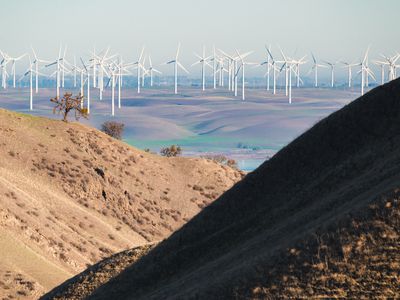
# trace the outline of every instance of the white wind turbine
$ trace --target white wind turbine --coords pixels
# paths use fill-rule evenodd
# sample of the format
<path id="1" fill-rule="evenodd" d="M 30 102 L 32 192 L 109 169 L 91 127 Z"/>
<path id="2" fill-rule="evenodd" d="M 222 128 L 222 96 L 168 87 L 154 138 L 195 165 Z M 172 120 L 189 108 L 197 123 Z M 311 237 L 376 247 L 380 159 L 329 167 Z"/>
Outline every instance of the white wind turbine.
<path id="1" fill-rule="evenodd" d="M 106 62 L 110 59 L 116 55 L 110 56 L 112 57 L 107 57 L 108 54 L 110 50 L 110 46 L 105 50 L 107 51 L 101 51 L 105 53 L 104 54 L 100 56 L 96 56 L 92 59 L 93 63 L 93 67 L 94 69 L 97 65 L 99 67 L 99 71 L 97 75 L 98 79 L 97 87 L 99 88 L 99 98 L 101 101 L 103 97 L 104 83 L 104 74 L 106 74 L 106 76 L 109 76 L 108 72 L 106 68 Z M 94 74 L 96 73 L 95 71 Z"/>
<path id="2" fill-rule="evenodd" d="M 87 82 L 87 112 L 89 115 L 90 111 L 90 66 L 85 64 L 82 58 L 80 58 L 82 64 L 86 73 L 87 77 L 86 84 Z M 83 97 L 83 94 L 82 95 Z"/>
<path id="3" fill-rule="evenodd" d="M 298 89 L 300 86 L 300 81 L 302 81 L 300 77 L 300 65 L 304 64 L 308 61 L 303 60 L 306 58 L 306 55 L 301 58 L 302 59 L 296 60 L 292 60 L 292 63 L 295 69 L 294 71 L 296 76 L 297 81 L 296 86 Z M 303 82 L 302 83 L 303 85 Z"/>
<path id="4" fill-rule="evenodd" d="M 77 82 L 77 68 L 76 61 L 76 57 L 74 54 L 73 62 L 74 60 L 74 64 L 72 69 L 73 73 L 74 81 L 74 88 L 76 88 Z"/>
<path id="5" fill-rule="evenodd" d="M 178 78 L 178 66 L 185 72 L 188 74 L 190 74 L 178 60 L 180 49 L 180 44 L 179 42 L 176 54 L 175 59 L 172 60 L 165 63 L 166 64 L 174 64 L 174 93 L 177 94 Z"/>
<path id="6" fill-rule="evenodd" d="M 276 72 L 278 71 L 281 72 L 282 70 L 282 68 L 278 68 L 277 63 L 279 62 L 274 59 L 270 50 L 271 49 L 267 49 L 267 51 L 272 61 L 271 64 L 272 69 L 273 67 L 273 93 L 275 96 L 276 92 L 276 82 L 277 76 Z"/>
<path id="7" fill-rule="evenodd" d="M 212 66 L 213 70 L 213 89 L 216 89 L 216 68 L 217 58 L 215 48 L 215 46 L 213 46 L 213 56 L 211 60 L 212 60 L 213 64 Z"/>
<path id="8" fill-rule="evenodd" d="M 344 68 L 347 68 L 348 78 L 348 87 L 351 88 L 352 84 L 352 68 L 358 65 L 359 64 L 354 63 L 342 62 L 343 65 L 344 63 Z"/>
<path id="9" fill-rule="evenodd" d="M 5 57 L 8 61 L 12 63 L 11 68 L 11 70 L 13 78 L 13 88 L 17 87 L 16 86 L 16 62 L 20 60 L 28 54 L 25 53 L 20 56 L 16 57 L 10 57 L 8 54 L 4 53 L 3 53 L 2 57 L 6 56 Z"/>
<path id="10" fill-rule="evenodd" d="M 228 90 L 233 91 L 235 91 L 235 96 L 237 96 L 237 88 L 235 89 L 237 81 L 236 75 L 237 71 L 237 62 L 240 58 L 235 55 L 237 54 L 231 55 L 229 55 L 220 49 L 219 50 L 224 57 L 221 56 L 217 58 L 218 60 L 218 67 L 215 73 L 219 73 L 219 86 L 223 86 L 224 84 L 223 77 L 223 73 L 227 71 L 228 72 Z M 224 58 L 226 58 L 228 62 L 228 71 L 224 67 Z"/>
<path id="11" fill-rule="evenodd" d="M 207 60 L 211 58 L 211 56 L 206 57 L 205 54 L 205 48 L 203 45 L 203 51 L 202 56 L 198 55 L 199 54 L 194 53 L 195 55 L 199 60 L 192 64 L 192 66 L 194 66 L 198 64 L 201 64 L 201 69 L 202 87 L 203 92 L 205 89 L 205 67 L 206 65 L 212 67 L 208 64 Z"/>
<path id="12" fill-rule="evenodd" d="M 281 72 L 284 67 L 285 71 L 285 95 L 288 96 L 289 94 L 289 72 L 291 72 L 290 67 L 291 67 L 290 62 L 286 57 L 281 48 L 279 48 L 280 51 L 283 58 L 283 64 L 281 70 Z M 290 79 L 291 81 L 291 78 Z M 289 97 L 290 99 L 290 96 Z"/>
<path id="13" fill-rule="evenodd" d="M 29 60 L 29 67 L 27 70 L 20 79 L 20 81 L 26 76 L 29 74 L 30 76 L 29 84 L 30 86 L 30 109 L 32 112 L 33 108 L 33 74 L 38 74 L 36 70 L 36 68 L 34 68 L 34 63 L 32 63 L 30 56 L 28 56 Z"/>
<path id="14" fill-rule="evenodd" d="M 153 84 L 153 72 L 160 74 L 162 74 L 162 72 L 154 68 L 152 62 L 150 54 L 148 57 L 149 59 L 149 66 L 148 71 L 150 75 L 150 85 L 152 88 Z"/>
<path id="15" fill-rule="evenodd" d="M 56 76 L 56 97 L 58 98 L 60 95 L 59 91 L 60 87 L 60 76 L 61 62 L 63 59 L 61 56 L 61 49 L 62 51 L 61 45 L 60 45 L 58 57 L 55 61 L 49 64 L 45 65 L 45 67 L 49 67 L 55 65 L 56 65 L 56 70 L 53 74 L 57 75 Z"/>
<path id="16" fill-rule="evenodd" d="M 68 63 L 65 58 L 66 56 L 67 50 L 67 46 L 65 46 L 63 55 L 60 66 L 61 68 L 61 74 L 62 78 L 61 83 L 61 87 L 64 88 L 65 82 L 65 73 L 67 70 L 67 68 L 65 66 L 66 63 Z"/>
<path id="17" fill-rule="evenodd" d="M 49 61 L 41 59 L 39 59 L 33 47 L 31 46 L 32 51 L 34 56 L 34 60 L 33 63 L 35 67 L 35 92 L 38 93 L 38 88 L 39 88 L 38 84 L 39 74 L 39 64 L 42 63 L 50 63 Z"/>
<path id="18" fill-rule="evenodd" d="M 5 56 L 4 57 L 3 51 L 2 53 L 0 49 L 0 54 L 1 54 L 3 58 L 1 62 L 0 63 L 2 79 L 2 85 L 3 89 L 6 89 L 7 87 L 7 77 L 8 79 L 7 65 L 9 62 Z"/>
<path id="19" fill-rule="evenodd" d="M 97 59 L 96 52 L 96 48 L 94 45 L 93 50 L 92 56 L 93 66 L 93 87 L 96 88 L 96 72 L 97 62 L 98 64 Z"/>
<path id="20" fill-rule="evenodd" d="M 265 78 L 266 76 L 266 88 L 268 92 L 270 89 L 270 78 L 271 64 L 270 60 L 271 58 L 269 53 L 271 48 L 269 45 L 268 48 L 265 44 L 265 48 L 267 52 L 267 56 L 266 60 L 260 63 L 260 66 L 266 65 L 266 72 L 264 76 Z"/>
<path id="21" fill-rule="evenodd" d="M 143 46 L 138 59 L 137 62 L 134 63 L 135 66 L 136 64 L 137 72 L 137 93 L 140 93 L 141 79 L 141 71 L 145 71 L 145 69 L 142 62 L 142 59 L 145 47 Z"/>
<path id="22" fill-rule="evenodd" d="M 397 66 L 396 63 L 399 58 L 400 58 L 400 54 L 399 54 L 392 56 L 388 56 L 381 54 L 381 58 L 382 57 L 386 60 L 384 61 L 377 61 L 377 63 L 381 65 L 381 72 L 384 68 L 384 66 L 387 66 L 388 68 L 388 80 L 390 81 L 395 79 L 396 77 L 396 70 Z"/>
<path id="23" fill-rule="evenodd" d="M 80 93 L 83 97 L 84 93 L 84 77 L 85 69 L 83 68 L 81 68 L 77 66 L 76 65 L 75 69 L 78 73 L 79 71 L 80 81 Z M 83 108 L 83 103 L 82 101 L 81 107 Z"/>
<path id="24" fill-rule="evenodd" d="M 246 57 L 252 53 L 252 51 L 241 55 L 237 49 L 236 48 L 236 52 L 238 56 L 241 63 L 240 67 L 235 75 L 236 76 L 238 76 L 238 73 L 241 67 L 242 71 L 242 99 L 244 102 L 245 98 L 245 66 L 248 65 L 255 65 L 255 63 L 253 63 L 245 62 L 244 59 Z"/>
<path id="25" fill-rule="evenodd" d="M 313 53 L 311 53 L 313 61 L 313 65 L 311 71 L 313 70 L 314 72 L 314 86 L 317 87 L 318 87 L 318 69 L 319 67 L 323 68 L 327 68 L 327 66 L 322 64 L 318 64 L 318 63 Z"/>
<path id="26" fill-rule="evenodd" d="M 375 59 L 374 64 L 379 66 L 381 71 L 381 84 L 383 85 L 385 82 L 385 66 L 388 65 L 387 62 L 376 60 Z"/>
<path id="27" fill-rule="evenodd" d="M 374 75 L 372 71 L 368 66 L 368 60 L 369 46 L 368 48 L 363 59 L 358 65 L 359 66 L 361 66 L 361 70 L 357 73 L 360 74 L 361 72 L 361 95 L 364 95 L 364 88 L 366 85 L 367 78 L 369 77 L 369 76 L 375 80 L 376 80 Z"/>
<path id="28" fill-rule="evenodd" d="M 331 72 L 331 86 L 333 89 L 334 85 L 335 75 L 335 70 L 336 62 L 331 62 L 325 61 L 326 64 L 329 68 L 330 66 Z"/>
<path id="29" fill-rule="evenodd" d="M 220 74 L 219 75 L 218 85 L 221 87 L 225 86 L 224 85 L 224 72 L 225 72 L 229 71 L 224 67 L 225 58 L 221 56 L 219 57 L 218 58 L 217 69 L 216 73 Z"/>
<path id="30" fill-rule="evenodd" d="M 289 104 L 293 103 L 292 102 L 292 69 L 296 76 L 297 71 L 293 70 L 295 67 L 296 69 L 296 61 L 291 60 L 287 60 L 286 57 L 284 57 L 285 61 L 283 65 L 282 66 L 281 71 L 284 67 L 285 68 L 285 72 L 287 72 L 287 77 L 286 75 L 287 81 L 287 85 Z"/>
<path id="31" fill-rule="evenodd" d="M 285 85 L 286 95 L 288 96 L 290 105 L 292 102 L 292 71 L 294 72 L 297 77 L 298 82 L 300 81 L 300 77 L 298 69 L 296 71 L 297 65 L 298 65 L 303 62 L 304 56 L 302 59 L 298 60 L 294 60 L 289 58 L 285 56 L 282 50 L 280 49 L 282 56 L 284 60 L 284 64 L 282 66 L 281 71 L 284 67 L 285 69 Z"/>
<path id="32" fill-rule="evenodd" d="M 116 76 L 118 76 L 118 78 L 120 74 L 118 71 L 119 68 L 113 64 L 112 63 L 109 67 L 109 71 L 111 74 L 110 78 L 106 86 L 108 86 L 111 80 L 111 115 L 114 116 L 115 114 L 115 94 L 116 80 Z M 120 103 L 119 106 L 120 108 Z"/>

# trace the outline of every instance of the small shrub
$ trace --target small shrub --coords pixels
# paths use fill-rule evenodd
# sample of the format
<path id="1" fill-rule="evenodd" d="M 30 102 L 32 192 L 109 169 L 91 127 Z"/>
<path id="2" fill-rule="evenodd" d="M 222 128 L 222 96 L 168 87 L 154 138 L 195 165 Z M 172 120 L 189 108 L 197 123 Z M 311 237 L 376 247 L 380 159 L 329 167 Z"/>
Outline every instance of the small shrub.
<path id="1" fill-rule="evenodd" d="M 205 155 L 200 157 L 202 158 L 210 160 L 211 160 L 222 165 L 225 165 L 236 169 L 238 168 L 237 163 L 234 159 L 230 159 L 224 155 L 218 154 L 216 155 Z"/>
<path id="2" fill-rule="evenodd" d="M 160 153 L 162 156 L 171 157 L 175 157 L 181 155 L 182 151 L 181 147 L 176 145 L 172 145 L 169 147 L 161 148 Z"/>
<path id="3" fill-rule="evenodd" d="M 106 121 L 108 122 L 104 122 L 101 126 L 101 130 L 108 135 L 116 139 L 119 139 L 119 141 L 122 137 L 123 132 L 125 124 L 113 121 Z"/>

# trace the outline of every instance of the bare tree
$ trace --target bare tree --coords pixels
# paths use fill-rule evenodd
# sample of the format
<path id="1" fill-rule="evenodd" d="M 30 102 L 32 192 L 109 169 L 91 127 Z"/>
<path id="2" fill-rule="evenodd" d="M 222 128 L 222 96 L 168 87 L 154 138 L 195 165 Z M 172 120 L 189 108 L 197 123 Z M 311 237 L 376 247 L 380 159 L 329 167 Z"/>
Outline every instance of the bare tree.
<path id="1" fill-rule="evenodd" d="M 58 113 L 63 115 L 63 120 L 64 122 L 68 122 L 68 114 L 72 111 L 76 112 L 75 113 L 75 118 L 77 121 L 81 117 L 88 118 L 88 112 L 87 108 L 83 108 L 82 106 L 83 98 L 84 98 L 80 93 L 75 97 L 73 97 L 72 93 L 67 93 L 67 91 L 61 99 L 57 97 L 50 99 L 51 102 L 55 103 L 55 107 L 53 109 L 53 113 L 59 112 Z"/>

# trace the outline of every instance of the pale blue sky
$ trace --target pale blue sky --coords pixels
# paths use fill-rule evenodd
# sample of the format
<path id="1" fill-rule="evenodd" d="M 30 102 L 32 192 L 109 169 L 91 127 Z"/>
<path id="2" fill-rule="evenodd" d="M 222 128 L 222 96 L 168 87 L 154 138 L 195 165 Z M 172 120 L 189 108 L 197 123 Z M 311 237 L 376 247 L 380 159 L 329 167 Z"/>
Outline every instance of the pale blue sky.
<path id="1" fill-rule="evenodd" d="M 13 55 L 28 51 L 31 44 L 36 48 L 43 58 L 55 57 L 60 42 L 68 45 L 70 54 L 87 55 L 87 51 L 95 45 L 99 49 L 109 45 L 116 51 L 132 61 L 144 43 L 156 63 L 161 63 L 173 56 L 178 41 L 182 41 L 182 61 L 187 64 L 194 62 L 193 51 L 200 52 L 203 43 L 210 49 L 213 44 L 232 53 L 235 48 L 256 51 L 249 60 L 257 61 L 263 57 L 263 44 L 281 45 L 290 55 L 297 49 L 298 54 L 309 54 L 311 50 L 321 59 L 334 60 L 340 59 L 353 60 L 360 58 L 368 45 L 372 45 L 372 54 L 400 51 L 400 41 L 397 34 L 398 26 L 397 20 L 400 9 L 400 0 L 281 0 L 277 1 L 265 0 L 205 0 L 201 1 L 175 0 L 130 1 L 126 0 L 0 0 L 1 17 L 0 22 L 0 48 Z"/>

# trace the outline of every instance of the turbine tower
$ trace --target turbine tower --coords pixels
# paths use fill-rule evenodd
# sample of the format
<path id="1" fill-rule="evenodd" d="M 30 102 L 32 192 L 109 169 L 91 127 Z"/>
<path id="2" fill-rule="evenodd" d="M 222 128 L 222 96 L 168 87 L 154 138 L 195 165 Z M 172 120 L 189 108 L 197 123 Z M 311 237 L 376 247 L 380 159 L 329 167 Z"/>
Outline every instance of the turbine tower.
<path id="1" fill-rule="evenodd" d="M 133 64 L 137 65 L 137 93 L 140 93 L 141 77 L 141 70 L 145 71 L 145 69 L 142 63 L 142 59 L 145 47 L 143 46 L 137 61 Z"/>
<path id="2" fill-rule="evenodd" d="M 208 64 L 207 60 L 211 58 L 211 56 L 206 57 L 205 54 L 205 48 L 203 45 L 203 51 L 202 56 L 198 55 L 199 54 L 194 53 L 195 55 L 199 60 L 192 64 L 192 66 L 194 66 L 198 64 L 201 64 L 201 69 L 202 87 L 203 92 L 205 89 L 205 67 L 206 65 L 210 67 L 212 67 Z"/>
<path id="3" fill-rule="evenodd" d="M 326 64 L 329 68 L 330 66 L 331 72 L 331 86 L 333 89 L 334 85 L 335 71 L 336 62 L 335 64 L 335 62 L 331 62 L 325 61 Z"/>
<path id="4" fill-rule="evenodd" d="M 322 64 L 318 64 L 317 60 L 314 55 L 315 54 L 311 53 L 313 61 L 313 65 L 311 70 L 315 71 L 314 72 L 314 86 L 317 87 L 318 87 L 318 69 L 319 67 L 323 68 L 327 68 L 328 67 Z"/>
<path id="5" fill-rule="evenodd" d="M 20 56 L 16 57 L 11 57 L 7 54 L 3 52 L 2 53 L 3 58 L 7 60 L 9 62 L 11 62 L 11 69 L 13 80 L 13 88 L 16 88 L 16 62 L 20 60 L 28 54 L 25 53 Z"/>
<path id="6" fill-rule="evenodd" d="M 31 60 L 30 56 L 28 56 L 29 60 L 29 67 L 27 70 L 20 79 L 19 81 L 20 81 L 26 76 L 29 74 L 30 76 L 29 82 L 30 90 L 30 103 L 29 108 L 30 106 L 30 111 L 34 110 L 33 109 L 33 73 L 37 72 L 36 71 L 33 66 L 34 65 Z"/>
<path id="7" fill-rule="evenodd" d="M 38 93 L 38 88 L 39 88 L 38 84 L 39 68 L 39 64 L 42 63 L 50 63 L 49 61 L 45 60 L 39 59 L 33 47 L 31 46 L 32 51 L 34 56 L 34 60 L 33 63 L 35 67 L 35 92 Z"/>
<path id="8" fill-rule="evenodd" d="M 344 63 L 344 68 L 347 68 L 348 78 L 348 87 L 351 88 L 352 84 L 352 67 L 353 67 L 358 65 L 355 63 L 342 62 L 343 65 Z"/>
<path id="9" fill-rule="evenodd" d="M 365 89 L 367 79 L 369 76 L 375 80 L 376 80 L 374 75 L 372 71 L 368 66 L 368 62 L 369 46 L 362 61 L 357 65 L 361 66 L 361 70 L 357 73 L 360 74 L 361 72 L 361 95 L 364 95 L 364 87 Z"/>
<path id="10" fill-rule="evenodd" d="M 150 74 L 150 85 L 152 88 L 153 84 L 153 72 L 160 74 L 162 74 L 162 72 L 154 68 L 152 62 L 150 54 L 149 56 L 149 68 L 148 70 Z"/>
<path id="11" fill-rule="evenodd" d="M 189 73 L 179 61 L 178 59 L 180 50 L 180 43 L 178 43 L 177 51 L 176 54 L 175 59 L 172 60 L 165 63 L 166 64 L 174 64 L 174 93 L 177 94 L 178 88 L 177 90 L 178 82 L 178 66 L 185 72 L 188 74 L 190 74 Z"/>
<path id="12" fill-rule="evenodd" d="M 276 73 L 277 71 L 281 72 L 282 70 L 282 68 L 278 68 L 277 63 L 279 62 L 275 60 L 271 53 L 270 49 L 267 49 L 268 54 L 272 61 L 271 64 L 272 69 L 273 67 L 273 94 L 276 95 L 276 81 L 277 77 Z"/>
<path id="13" fill-rule="evenodd" d="M 245 66 L 248 65 L 252 65 L 256 64 L 254 63 L 245 62 L 244 59 L 246 57 L 252 53 L 252 51 L 241 55 L 237 49 L 236 48 L 236 52 L 239 59 L 241 63 L 240 67 L 237 71 L 236 75 L 235 76 L 237 77 L 241 67 L 242 73 L 242 99 L 244 102 L 245 98 Z"/>
<path id="14" fill-rule="evenodd" d="M 87 82 L 87 113 L 90 114 L 90 69 L 89 65 L 86 65 L 83 60 L 84 59 L 80 58 L 82 64 L 85 70 L 87 77 L 86 84 Z"/>

